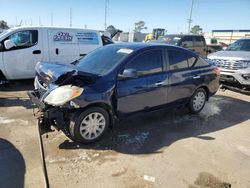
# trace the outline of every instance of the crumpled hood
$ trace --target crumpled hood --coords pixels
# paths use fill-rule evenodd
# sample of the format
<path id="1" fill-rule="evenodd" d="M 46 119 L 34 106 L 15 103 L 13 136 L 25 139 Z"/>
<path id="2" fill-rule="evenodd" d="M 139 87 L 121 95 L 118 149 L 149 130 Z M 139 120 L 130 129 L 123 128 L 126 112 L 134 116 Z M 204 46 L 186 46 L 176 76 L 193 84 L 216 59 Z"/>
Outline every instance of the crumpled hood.
<path id="1" fill-rule="evenodd" d="M 250 62 L 250 52 L 244 51 L 217 51 L 219 52 L 212 53 L 208 55 L 208 58 L 211 59 L 216 59 L 233 60 L 249 60 Z"/>
<path id="2" fill-rule="evenodd" d="M 51 83 L 53 83 L 57 85 L 63 85 L 68 84 L 79 85 L 89 83 L 93 83 L 98 77 L 97 75 L 89 73 L 82 72 L 77 66 L 73 65 L 68 65 L 56 63 L 40 62 L 38 62 L 35 69 L 39 80 L 40 80 L 47 85 Z"/>

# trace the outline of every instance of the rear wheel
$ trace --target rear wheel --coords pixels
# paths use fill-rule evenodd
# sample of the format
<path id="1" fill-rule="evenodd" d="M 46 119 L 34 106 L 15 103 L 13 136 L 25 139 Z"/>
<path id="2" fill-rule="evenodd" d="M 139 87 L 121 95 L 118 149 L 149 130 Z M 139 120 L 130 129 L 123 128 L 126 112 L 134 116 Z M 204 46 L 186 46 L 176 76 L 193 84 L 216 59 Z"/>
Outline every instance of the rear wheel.
<path id="1" fill-rule="evenodd" d="M 191 99 L 189 103 L 189 109 L 191 113 L 198 113 L 202 110 L 205 105 L 207 97 L 207 93 L 206 92 L 203 88 L 200 88 L 196 90 Z"/>
<path id="2" fill-rule="evenodd" d="M 76 141 L 83 143 L 89 143 L 94 142 L 101 138 L 101 137 L 105 132 L 110 124 L 110 120 L 109 115 L 105 109 L 98 107 L 92 107 L 87 109 L 82 112 L 78 112 L 72 119 L 69 126 L 69 133 L 71 138 Z"/>

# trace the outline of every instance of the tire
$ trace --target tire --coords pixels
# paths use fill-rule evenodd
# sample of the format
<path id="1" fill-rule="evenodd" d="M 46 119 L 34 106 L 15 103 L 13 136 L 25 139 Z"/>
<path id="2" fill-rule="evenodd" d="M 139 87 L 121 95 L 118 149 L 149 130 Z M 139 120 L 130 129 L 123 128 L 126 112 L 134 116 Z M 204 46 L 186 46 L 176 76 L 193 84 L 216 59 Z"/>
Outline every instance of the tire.
<path id="1" fill-rule="evenodd" d="M 200 112 L 203 108 L 205 105 L 207 98 L 207 92 L 202 88 L 198 88 L 192 96 L 188 106 L 191 113 L 195 114 Z"/>
<path id="2" fill-rule="evenodd" d="M 69 125 L 69 136 L 72 140 L 83 143 L 92 143 L 100 139 L 106 131 L 110 124 L 110 120 L 108 112 L 104 109 L 99 107 L 91 107 L 83 111 L 78 111 L 72 118 Z"/>

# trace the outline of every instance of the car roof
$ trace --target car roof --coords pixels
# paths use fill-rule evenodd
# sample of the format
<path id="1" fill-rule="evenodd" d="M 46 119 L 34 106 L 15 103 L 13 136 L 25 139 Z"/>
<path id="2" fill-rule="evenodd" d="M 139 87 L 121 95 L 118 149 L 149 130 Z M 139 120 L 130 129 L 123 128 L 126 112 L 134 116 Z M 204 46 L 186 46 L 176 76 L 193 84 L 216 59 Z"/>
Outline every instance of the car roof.
<path id="1" fill-rule="evenodd" d="M 200 36 L 198 37 L 202 36 L 203 38 L 203 35 L 199 34 L 168 34 L 164 36 L 174 36 L 178 37 L 191 36 Z"/>
<path id="2" fill-rule="evenodd" d="M 237 39 L 239 40 L 237 41 L 242 40 L 250 40 L 250 38 L 248 37 L 244 38 Z"/>
<path id="3" fill-rule="evenodd" d="M 197 56 L 196 54 L 188 49 L 181 47 L 167 44 L 159 43 L 146 43 L 138 42 L 134 42 L 132 43 L 118 43 L 112 44 L 110 45 L 115 45 L 120 47 L 121 48 L 126 48 L 131 49 L 135 51 L 147 49 L 158 47 L 166 47 L 168 49 L 177 49 L 189 54 L 193 56 Z"/>

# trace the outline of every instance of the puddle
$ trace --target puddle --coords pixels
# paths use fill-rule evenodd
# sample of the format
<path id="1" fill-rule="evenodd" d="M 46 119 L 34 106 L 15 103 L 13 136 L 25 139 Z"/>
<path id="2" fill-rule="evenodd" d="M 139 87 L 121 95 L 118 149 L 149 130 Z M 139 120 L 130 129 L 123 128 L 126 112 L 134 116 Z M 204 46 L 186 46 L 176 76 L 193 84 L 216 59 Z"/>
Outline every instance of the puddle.
<path id="1" fill-rule="evenodd" d="M 231 184 L 226 182 L 224 182 L 218 179 L 218 178 L 207 172 L 200 172 L 198 176 L 194 183 L 194 185 L 190 185 L 189 188 L 231 188 Z"/>
<path id="2" fill-rule="evenodd" d="M 118 143 L 122 142 L 123 145 L 130 146 L 135 150 L 137 150 L 141 148 L 146 142 L 150 134 L 148 133 L 150 132 L 140 132 L 142 133 L 138 133 L 134 135 L 128 134 L 123 134 L 117 135 L 118 140 L 117 144 Z"/>
<path id="3" fill-rule="evenodd" d="M 218 105 L 215 101 L 213 101 L 206 103 L 206 104 L 203 109 L 200 113 L 200 116 L 207 118 L 208 118 L 212 116 L 220 114 L 221 110 Z"/>

